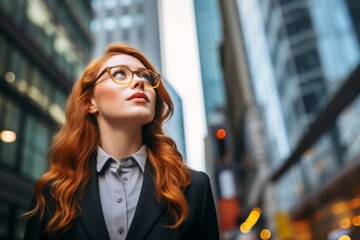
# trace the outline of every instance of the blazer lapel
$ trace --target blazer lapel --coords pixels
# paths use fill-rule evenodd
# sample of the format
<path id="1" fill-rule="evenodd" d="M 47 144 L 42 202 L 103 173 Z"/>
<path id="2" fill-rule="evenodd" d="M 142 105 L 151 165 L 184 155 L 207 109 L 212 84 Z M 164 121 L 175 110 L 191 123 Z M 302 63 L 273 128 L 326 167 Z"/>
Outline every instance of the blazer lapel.
<path id="1" fill-rule="evenodd" d="M 91 237 L 91 239 L 97 240 L 100 239 L 105 240 L 110 239 L 103 216 L 98 187 L 98 180 L 97 176 L 96 165 L 92 158 L 91 173 L 91 178 L 86 190 L 81 206 L 82 212 L 79 217 L 80 221 Z"/>
<path id="2" fill-rule="evenodd" d="M 127 237 L 127 239 L 143 239 L 160 217 L 164 210 L 164 209 L 158 202 L 155 195 L 155 189 L 153 175 L 154 177 L 154 171 L 148 159 L 145 168 L 144 178 L 142 187 L 137 206 L 134 217 L 129 230 Z"/>

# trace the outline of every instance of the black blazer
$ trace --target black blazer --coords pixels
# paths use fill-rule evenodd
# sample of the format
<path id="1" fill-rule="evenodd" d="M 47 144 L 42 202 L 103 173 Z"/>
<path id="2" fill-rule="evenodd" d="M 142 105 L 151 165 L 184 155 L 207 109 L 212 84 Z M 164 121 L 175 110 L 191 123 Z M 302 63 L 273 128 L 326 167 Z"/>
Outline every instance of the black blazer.
<path id="1" fill-rule="evenodd" d="M 209 179 L 205 173 L 191 170 L 192 178 L 192 182 L 185 193 L 189 206 L 189 214 L 187 219 L 176 229 L 170 229 L 163 226 L 174 224 L 173 221 L 166 209 L 156 201 L 153 176 L 154 171 L 149 161 L 146 162 L 144 180 L 135 214 L 127 235 L 127 240 L 173 240 L 177 239 L 186 240 L 219 240 L 219 232 L 215 207 Z M 50 235 L 44 232 L 44 228 L 49 218 L 49 213 L 45 214 L 44 218 L 41 222 L 37 215 L 27 220 L 24 238 L 26 240 L 52 239 L 87 240 L 110 240 L 103 216 L 99 194 L 96 164 L 92 164 L 92 176 L 84 195 L 81 205 L 82 213 L 75 220 L 72 226 L 62 235 Z M 51 201 L 48 199 L 47 203 L 50 207 L 49 211 L 51 212 Z M 34 200 L 30 208 L 34 208 Z"/>

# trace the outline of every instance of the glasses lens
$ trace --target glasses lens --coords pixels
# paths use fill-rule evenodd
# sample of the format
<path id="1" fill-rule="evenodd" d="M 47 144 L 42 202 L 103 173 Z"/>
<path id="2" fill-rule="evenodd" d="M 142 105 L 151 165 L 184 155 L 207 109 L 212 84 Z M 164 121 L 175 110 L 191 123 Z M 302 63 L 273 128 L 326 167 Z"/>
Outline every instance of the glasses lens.
<path id="1" fill-rule="evenodd" d="M 147 82 L 145 83 L 148 85 L 154 87 L 158 85 L 158 80 L 159 82 L 157 75 L 153 72 L 149 70 L 145 70 L 143 71 L 142 71 L 137 74 L 139 78 L 140 78 Z"/>
<path id="2" fill-rule="evenodd" d="M 111 76 L 115 82 L 122 84 L 125 84 L 131 81 L 131 78 L 132 74 L 129 69 L 128 69 L 124 67 L 118 66 L 120 67 L 111 68 L 110 72 Z"/>

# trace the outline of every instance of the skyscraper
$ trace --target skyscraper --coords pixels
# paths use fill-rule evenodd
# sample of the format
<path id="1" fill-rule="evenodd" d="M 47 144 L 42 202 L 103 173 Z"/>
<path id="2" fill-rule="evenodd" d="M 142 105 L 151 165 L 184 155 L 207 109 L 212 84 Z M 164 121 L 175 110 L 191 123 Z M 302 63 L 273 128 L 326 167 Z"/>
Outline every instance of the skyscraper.
<path id="1" fill-rule="evenodd" d="M 222 33 L 220 13 L 217 1 L 215 0 L 206 1 L 202 0 L 195 0 L 194 3 L 197 31 L 201 71 L 203 84 L 205 109 L 207 124 L 211 123 L 212 118 L 216 118 L 217 110 L 225 107 L 226 103 L 223 82 L 223 75 L 222 75 L 220 54 L 219 50 L 222 42 Z"/>
<path id="2" fill-rule="evenodd" d="M 302 239 L 324 239 L 335 233 L 340 234 L 341 226 L 351 236 L 358 237 L 358 230 L 340 225 L 341 220 L 357 214 L 358 207 L 350 204 L 358 200 L 358 187 L 351 183 L 357 178 L 354 172 L 359 168 L 359 151 L 354 149 L 359 144 L 357 139 L 359 122 L 359 98 L 355 99 L 359 92 L 359 84 L 354 83 L 359 76 L 360 51 L 356 18 L 353 13 L 359 10 L 350 7 L 356 5 L 353 1 L 335 0 L 330 2 L 321 0 L 312 1 L 288 0 L 257 1 L 235 0 L 239 19 L 239 24 L 227 27 L 241 29 L 248 66 L 256 103 L 262 107 L 265 122 L 266 140 L 269 146 L 265 163 L 272 172 L 269 179 L 271 183 L 264 182 L 257 204 L 262 204 L 268 219 L 268 226 L 275 231 L 277 239 L 291 238 L 296 235 Z M 330 210 L 335 208 L 344 203 L 343 215 L 336 214 Z M 348 129 L 351 125 L 352 134 Z"/>
<path id="3" fill-rule="evenodd" d="M 4 0 L 0 4 L 0 131 L 0 239 L 22 239 L 25 219 L 20 217 L 28 208 L 33 194 L 33 185 L 37 178 L 44 172 L 48 165 L 47 158 L 47 152 L 54 132 L 65 121 L 64 110 L 66 99 L 73 83 L 87 62 L 91 54 L 92 38 L 90 32 L 91 7 L 87 1 L 52 1 L 40 0 L 16 1 Z"/>
<path id="4" fill-rule="evenodd" d="M 228 116 L 232 116 L 235 112 L 230 108 L 240 104 L 232 102 L 227 103 L 227 97 L 224 86 L 224 77 L 222 67 L 222 57 L 221 52 L 223 37 L 222 21 L 220 13 L 219 3 L 215 0 L 194 0 L 194 6 L 196 22 L 198 43 L 205 109 L 206 120 L 208 132 L 205 142 L 206 162 L 207 170 L 213 182 L 213 188 L 216 189 L 215 193 L 215 197 L 217 201 L 220 229 L 223 233 L 235 227 L 237 218 L 238 206 L 237 196 L 238 190 L 235 178 L 238 168 L 236 162 L 240 159 L 235 159 L 233 152 L 239 150 L 238 146 L 232 145 L 234 133 L 234 125 L 228 121 Z"/>

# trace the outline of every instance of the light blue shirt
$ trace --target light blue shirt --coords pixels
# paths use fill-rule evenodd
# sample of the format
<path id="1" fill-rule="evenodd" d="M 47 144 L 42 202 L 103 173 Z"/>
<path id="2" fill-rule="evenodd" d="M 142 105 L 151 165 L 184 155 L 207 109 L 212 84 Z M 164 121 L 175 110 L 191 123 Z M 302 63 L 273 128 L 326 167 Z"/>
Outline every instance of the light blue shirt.
<path id="1" fill-rule="evenodd" d="M 109 155 L 99 146 L 97 154 L 97 167 L 98 177 L 99 193 L 105 222 L 111 240 L 125 240 L 132 221 L 134 216 L 140 193 L 144 177 L 145 166 L 147 158 L 146 146 L 144 144 L 137 152 L 131 155 L 135 159 L 139 166 L 132 168 L 123 168 L 119 171 L 120 160 L 117 160 Z"/>

